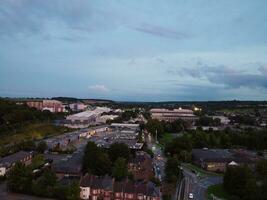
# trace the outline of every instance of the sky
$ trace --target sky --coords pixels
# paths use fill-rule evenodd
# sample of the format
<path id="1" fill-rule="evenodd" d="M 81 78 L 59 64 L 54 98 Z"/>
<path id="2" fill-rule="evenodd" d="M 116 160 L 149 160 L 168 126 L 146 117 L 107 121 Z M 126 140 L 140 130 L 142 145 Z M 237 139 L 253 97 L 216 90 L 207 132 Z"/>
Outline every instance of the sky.
<path id="1" fill-rule="evenodd" d="M 82 98 L 101 98 L 122 101 L 155 101 L 238 100 L 267 100 L 267 0 L 137 0 L 133 1 L 127 0 L 0 0 L 0 97 L 45 97 L 64 96 Z"/>

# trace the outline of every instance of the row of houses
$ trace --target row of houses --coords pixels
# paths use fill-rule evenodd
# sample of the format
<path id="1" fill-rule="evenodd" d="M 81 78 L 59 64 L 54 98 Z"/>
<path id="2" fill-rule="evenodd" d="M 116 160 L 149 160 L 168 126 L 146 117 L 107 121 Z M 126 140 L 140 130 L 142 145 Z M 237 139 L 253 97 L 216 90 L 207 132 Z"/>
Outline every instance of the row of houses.
<path id="1" fill-rule="evenodd" d="M 56 174 L 58 178 L 69 177 L 73 177 L 80 178 L 82 175 L 82 171 L 83 151 L 81 150 L 77 150 L 76 152 L 69 156 L 63 159 L 58 162 L 53 162 L 52 166 L 51 166 L 53 170 Z M 149 155 L 145 152 L 141 151 L 137 151 L 135 157 L 129 161 L 128 166 L 128 171 L 133 175 L 133 179 L 137 181 L 148 181 L 154 176 L 152 159 L 150 155 Z"/>
<path id="2" fill-rule="evenodd" d="M 18 152 L 13 154 L 2 158 L 0 158 L 0 176 L 5 176 L 8 171 L 16 164 L 14 163 L 20 162 L 26 165 L 26 166 L 31 164 L 32 160 L 33 154 L 32 152 L 20 151 Z"/>
<path id="3" fill-rule="evenodd" d="M 134 183 L 128 180 L 123 181 L 119 182 L 108 176 L 103 177 L 99 177 L 87 174 L 81 178 L 80 185 L 80 198 L 85 200 L 89 199 L 94 200 L 100 199 L 107 200 L 115 199 L 113 200 L 160 200 L 160 192 L 159 188 L 155 186 L 152 182 L 142 183 Z"/>
<path id="4" fill-rule="evenodd" d="M 119 182 L 108 176 L 100 177 L 95 176 L 86 174 L 85 176 L 82 176 L 82 162 L 83 152 L 79 151 L 74 153 L 71 157 L 59 162 L 52 164 L 52 168 L 55 172 L 58 178 L 63 180 L 65 176 L 66 177 L 73 177 L 80 180 L 80 198 L 85 199 L 98 200 L 96 199 L 111 200 L 160 200 L 160 190 L 153 183 L 149 181 L 154 172 L 150 171 L 152 168 L 151 158 L 145 152 L 141 152 L 137 153 L 136 158 L 130 162 L 128 167 L 129 171 L 133 173 L 135 180 L 143 180 L 143 182 L 137 182 L 135 183 L 128 180 L 121 181 Z M 15 163 L 20 162 L 26 165 L 31 164 L 33 155 L 32 152 L 21 151 L 12 155 L 5 157 L 0 160 L 0 176 L 4 176 L 15 164 Z"/>

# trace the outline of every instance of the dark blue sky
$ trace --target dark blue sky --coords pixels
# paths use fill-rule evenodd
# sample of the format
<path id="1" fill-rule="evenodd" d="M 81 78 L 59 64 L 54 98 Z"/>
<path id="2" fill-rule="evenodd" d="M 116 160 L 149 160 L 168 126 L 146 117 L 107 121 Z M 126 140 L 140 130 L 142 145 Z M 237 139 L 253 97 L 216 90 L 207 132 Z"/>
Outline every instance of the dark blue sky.
<path id="1" fill-rule="evenodd" d="M 0 0 L 0 96 L 23 97 L 36 97 L 69 96 L 87 98 L 106 98 L 116 100 L 147 101 L 180 100 L 228 100 L 232 99 L 249 100 L 267 100 L 267 0 L 172 0 L 144 0 L 140 1 L 116 0 Z"/>

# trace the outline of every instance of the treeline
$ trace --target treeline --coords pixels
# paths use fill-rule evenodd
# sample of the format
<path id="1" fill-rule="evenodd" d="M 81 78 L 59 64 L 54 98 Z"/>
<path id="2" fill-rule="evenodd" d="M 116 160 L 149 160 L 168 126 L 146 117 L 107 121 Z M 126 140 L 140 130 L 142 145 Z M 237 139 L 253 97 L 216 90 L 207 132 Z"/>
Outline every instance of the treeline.
<path id="1" fill-rule="evenodd" d="M 56 176 L 54 172 L 49 168 L 45 169 L 45 170 L 39 177 L 35 177 L 32 171 L 31 167 L 26 166 L 19 162 L 17 162 L 8 173 L 7 178 L 7 186 L 9 191 L 27 194 L 32 194 L 38 196 L 44 197 L 55 198 L 62 200 L 78 200 L 79 196 L 80 190 L 78 182 L 74 182 L 69 185 L 63 185 L 58 181 Z"/>
<path id="2" fill-rule="evenodd" d="M 259 151 L 263 150 L 267 148 L 267 134 L 266 130 L 256 130 L 239 132 L 237 133 L 233 131 L 209 132 L 203 132 L 198 130 L 196 131 L 192 131 L 188 133 L 181 137 L 176 138 L 166 145 L 165 150 L 165 154 L 175 155 L 173 154 L 179 155 L 182 150 L 186 150 L 186 151 L 190 152 L 192 148 L 236 148 L 241 147 L 253 150 L 257 150 Z"/>
<path id="3" fill-rule="evenodd" d="M 128 172 L 128 170 L 127 165 L 130 158 L 132 156 L 130 150 L 126 144 L 122 143 L 116 143 L 112 144 L 108 150 L 98 147 L 97 146 L 94 142 L 89 141 L 85 149 L 83 161 L 83 166 L 84 172 L 91 174 L 102 176 L 108 174 L 108 175 L 112 175 L 116 180 L 120 180 L 127 177 L 131 178 L 131 176 Z"/>
<path id="4" fill-rule="evenodd" d="M 6 100 L 0 99 L 0 132 L 3 133 L 11 129 L 16 129 L 29 122 L 34 122 L 39 121 L 37 122 L 44 121 L 50 121 L 62 117 L 62 114 L 56 114 L 52 113 L 49 111 L 40 111 L 34 108 L 31 108 L 24 104 L 20 105 L 18 105 L 14 102 Z"/>
<path id="5" fill-rule="evenodd" d="M 200 116 L 198 120 L 196 120 L 196 124 L 194 125 L 199 126 L 217 126 L 221 125 L 221 120 L 218 118 L 213 119 L 212 117 L 204 116 Z"/>
<path id="6" fill-rule="evenodd" d="M 230 199 L 239 200 L 265 200 L 267 197 L 267 162 L 266 160 L 262 160 L 257 163 L 255 172 L 252 172 L 251 169 L 246 166 L 228 166 L 224 176 L 223 183 L 223 185 L 224 189 L 233 197 Z"/>
<path id="7" fill-rule="evenodd" d="M 188 123 L 184 121 L 179 119 L 174 121 L 175 122 L 169 122 L 159 121 L 155 119 L 149 119 L 145 127 L 148 131 L 149 132 L 155 136 L 157 132 L 157 136 L 160 137 L 166 132 L 174 133 L 178 133 L 186 129 L 189 125 Z"/>

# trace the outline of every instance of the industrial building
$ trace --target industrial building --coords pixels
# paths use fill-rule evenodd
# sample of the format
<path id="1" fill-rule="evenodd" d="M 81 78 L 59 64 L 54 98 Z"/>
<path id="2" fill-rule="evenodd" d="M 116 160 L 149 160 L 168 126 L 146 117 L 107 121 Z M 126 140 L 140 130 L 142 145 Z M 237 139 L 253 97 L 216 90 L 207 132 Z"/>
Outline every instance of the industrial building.
<path id="1" fill-rule="evenodd" d="M 151 109 L 150 111 L 152 119 L 156 119 L 160 121 L 165 121 L 172 122 L 176 120 L 181 119 L 187 121 L 194 121 L 198 118 L 196 117 L 198 116 L 194 115 L 193 111 L 189 109 L 185 109 L 179 108 L 180 109 L 175 109 L 171 110 L 167 109 Z"/>

